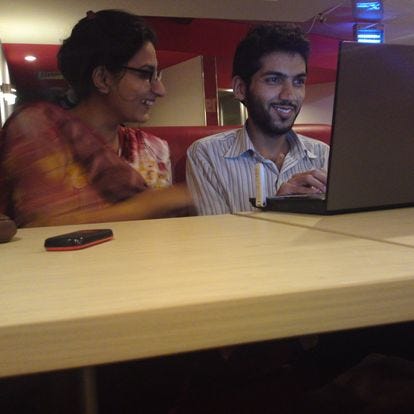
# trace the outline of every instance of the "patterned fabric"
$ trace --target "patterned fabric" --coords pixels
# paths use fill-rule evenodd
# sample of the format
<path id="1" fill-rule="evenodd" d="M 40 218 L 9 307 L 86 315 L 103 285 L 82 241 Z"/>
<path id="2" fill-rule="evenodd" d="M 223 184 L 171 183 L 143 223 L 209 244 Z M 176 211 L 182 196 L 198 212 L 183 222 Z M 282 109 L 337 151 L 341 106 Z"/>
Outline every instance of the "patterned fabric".
<path id="1" fill-rule="evenodd" d="M 70 112 L 48 103 L 39 103 L 19 109 L 10 117 L 4 126 L 0 140 L 0 211 L 14 219 L 18 226 L 48 225 L 49 218 L 80 214 L 85 211 L 95 211 L 127 198 L 149 187 L 163 187 L 171 184 L 171 170 L 168 146 L 166 142 L 156 137 L 131 128 L 119 127 L 120 155 L 107 145 L 102 137 L 78 119 L 72 116 Z"/>
<path id="2" fill-rule="evenodd" d="M 162 188 L 172 184 L 171 162 L 168 145 L 165 141 L 143 131 L 138 129 L 123 127 L 119 127 L 119 133 L 120 147 L 119 156 L 127 161 L 131 167 L 138 171 L 145 181 L 148 186 L 152 188 Z"/>
<path id="3" fill-rule="evenodd" d="M 329 146 L 319 141 L 290 132 L 287 137 L 290 148 L 280 171 L 273 161 L 264 158 L 255 150 L 245 127 L 241 129 L 228 131 L 204 138 L 193 143 L 187 151 L 187 183 L 194 199 L 199 215 L 232 213 L 242 211 L 251 211 L 255 208 L 249 203 L 249 198 L 254 197 L 256 193 L 255 182 L 255 164 L 260 163 L 264 164 L 267 196 L 274 195 L 281 185 L 288 180 L 295 174 L 314 169 L 327 169 L 329 150 Z"/>

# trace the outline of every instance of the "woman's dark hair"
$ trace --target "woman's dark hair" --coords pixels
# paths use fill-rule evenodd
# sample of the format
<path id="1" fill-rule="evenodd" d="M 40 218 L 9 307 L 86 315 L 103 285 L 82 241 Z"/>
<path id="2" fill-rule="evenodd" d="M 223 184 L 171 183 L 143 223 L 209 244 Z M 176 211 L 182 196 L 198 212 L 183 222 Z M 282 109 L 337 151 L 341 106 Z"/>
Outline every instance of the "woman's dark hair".
<path id="1" fill-rule="evenodd" d="M 310 45 L 303 32 L 300 27 L 294 24 L 260 24 L 250 29 L 245 38 L 239 44 L 236 50 L 233 62 L 233 76 L 240 76 L 247 85 L 250 85 L 251 77 L 261 68 L 261 59 L 268 54 L 275 52 L 297 53 L 302 56 L 306 64 L 310 53 Z"/>
<path id="2" fill-rule="evenodd" d="M 80 20 L 73 28 L 70 37 L 65 39 L 57 55 L 59 69 L 76 94 L 79 101 L 91 93 L 93 86 L 91 77 L 94 69 L 99 66 L 103 66 L 112 73 L 118 73 L 122 68 L 146 42 L 156 43 L 156 36 L 154 32 L 141 17 L 119 10 L 102 10 L 97 12 L 89 11 L 86 17 Z"/>

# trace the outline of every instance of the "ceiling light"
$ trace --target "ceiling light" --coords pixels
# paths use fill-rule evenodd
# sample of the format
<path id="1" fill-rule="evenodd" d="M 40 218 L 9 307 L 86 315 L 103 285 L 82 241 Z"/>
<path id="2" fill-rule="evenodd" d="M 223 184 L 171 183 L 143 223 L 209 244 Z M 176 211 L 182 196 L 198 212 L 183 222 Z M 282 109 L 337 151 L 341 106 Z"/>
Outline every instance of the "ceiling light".
<path id="1" fill-rule="evenodd" d="M 356 20 L 363 20 L 378 21 L 383 18 L 384 9 L 382 0 L 352 0 L 352 9 L 353 15 Z"/>
<path id="2" fill-rule="evenodd" d="M 360 43 L 384 43 L 384 26 L 381 24 L 354 24 L 353 29 L 354 36 L 354 40 Z"/>
<path id="3" fill-rule="evenodd" d="M 25 60 L 29 62 L 32 62 L 37 60 L 37 57 L 36 57 L 32 55 L 28 55 L 24 57 Z"/>

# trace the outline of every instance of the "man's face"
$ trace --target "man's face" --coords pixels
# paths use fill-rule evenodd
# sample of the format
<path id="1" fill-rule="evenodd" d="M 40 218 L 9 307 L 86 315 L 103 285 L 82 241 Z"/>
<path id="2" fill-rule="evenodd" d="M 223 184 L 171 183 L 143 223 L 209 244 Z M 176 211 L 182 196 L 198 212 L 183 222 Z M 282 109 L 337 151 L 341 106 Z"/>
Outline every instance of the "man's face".
<path id="1" fill-rule="evenodd" d="M 249 122 L 253 122 L 256 127 L 266 134 L 271 135 L 282 135 L 290 130 L 301 108 L 305 95 L 306 64 L 301 55 L 282 52 L 274 52 L 261 58 L 261 68 L 252 76 L 250 84 L 246 89 L 244 99 L 249 115 Z"/>

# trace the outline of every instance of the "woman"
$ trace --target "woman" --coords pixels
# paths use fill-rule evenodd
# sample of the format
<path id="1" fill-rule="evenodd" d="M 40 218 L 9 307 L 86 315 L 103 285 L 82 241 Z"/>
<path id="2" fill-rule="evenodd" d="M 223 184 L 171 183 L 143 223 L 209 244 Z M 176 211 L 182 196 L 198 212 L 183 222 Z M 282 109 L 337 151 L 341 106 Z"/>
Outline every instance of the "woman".
<path id="1" fill-rule="evenodd" d="M 78 102 L 72 109 L 64 109 L 49 103 L 38 103 L 18 109 L 7 121 L 2 132 L 0 155 L 0 211 L 13 218 L 20 227 L 52 225 L 137 219 L 165 216 L 189 205 L 190 199 L 185 187 L 171 187 L 171 170 L 167 143 L 140 130 L 124 127 L 127 122 L 146 122 L 150 110 L 157 98 L 164 96 L 165 89 L 162 83 L 154 47 L 155 34 L 140 17 L 118 10 L 103 10 L 89 13 L 75 25 L 69 38 L 64 41 L 58 53 L 59 69 L 74 91 Z"/>

